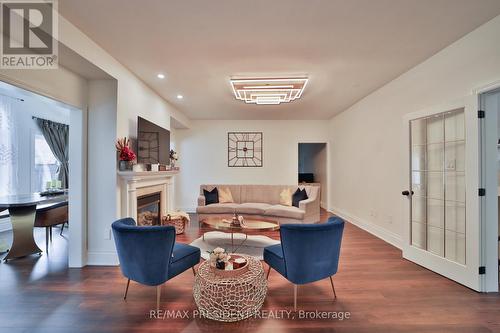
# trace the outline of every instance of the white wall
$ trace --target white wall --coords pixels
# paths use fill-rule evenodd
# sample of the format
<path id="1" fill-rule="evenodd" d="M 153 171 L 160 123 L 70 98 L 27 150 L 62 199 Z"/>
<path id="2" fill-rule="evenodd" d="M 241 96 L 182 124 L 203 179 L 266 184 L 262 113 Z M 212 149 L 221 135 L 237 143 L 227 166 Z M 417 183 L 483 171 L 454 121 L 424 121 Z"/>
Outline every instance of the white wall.
<path id="1" fill-rule="evenodd" d="M 175 131 L 175 144 L 180 156 L 179 164 L 181 171 L 176 178 L 176 204 L 177 208 L 189 211 L 194 211 L 196 207 L 200 184 L 211 183 L 244 184 L 297 184 L 298 162 L 298 142 L 326 142 L 327 133 L 326 128 L 327 122 L 323 121 L 239 121 L 223 120 L 221 121 L 193 121 L 190 129 L 179 129 Z M 247 168 L 231 168 L 227 166 L 227 135 L 228 131 L 263 131 L 263 167 Z"/>
<path id="2" fill-rule="evenodd" d="M 320 194 L 321 192 L 321 199 L 320 203 L 321 207 L 327 209 L 328 204 L 328 170 L 327 149 L 327 145 L 324 145 L 322 149 L 314 156 L 314 167 L 313 172 L 315 176 L 315 182 L 320 183 L 321 187 Z"/>
<path id="3" fill-rule="evenodd" d="M 403 160 L 403 153 L 408 140 L 404 137 L 402 118 L 405 114 L 438 104 L 455 100 L 471 93 L 473 89 L 483 86 L 500 79 L 500 44 L 497 39 L 500 34 L 500 16 L 499 16 L 373 93 L 332 119 L 329 129 L 331 145 L 330 190 L 330 207 L 361 226 L 395 244 L 399 245 L 404 223 L 408 222 L 402 212 L 404 200 L 400 192 L 407 187 L 405 164 Z"/>
<path id="4" fill-rule="evenodd" d="M 18 70 L 6 69 L 0 70 L 0 81 L 4 81 L 14 85 L 54 99 L 70 105 L 82 110 L 86 110 L 87 100 L 87 80 L 61 66 L 57 69 L 49 70 Z"/>
<path id="5" fill-rule="evenodd" d="M 114 244 L 110 234 L 110 225 L 119 215 L 116 169 L 116 153 L 114 142 L 116 138 L 117 106 L 117 93 L 116 80 L 89 80 L 88 112 L 88 186 L 89 190 L 88 197 L 87 229 L 88 235 L 88 255 L 87 260 L 89 264 L 117 264 Z"/>

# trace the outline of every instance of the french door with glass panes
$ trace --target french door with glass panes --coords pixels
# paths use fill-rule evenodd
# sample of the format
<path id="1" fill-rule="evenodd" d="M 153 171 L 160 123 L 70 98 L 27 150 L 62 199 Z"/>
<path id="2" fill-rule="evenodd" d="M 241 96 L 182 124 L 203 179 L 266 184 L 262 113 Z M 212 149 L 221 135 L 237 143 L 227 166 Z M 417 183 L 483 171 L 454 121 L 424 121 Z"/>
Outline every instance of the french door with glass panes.
<path id="1" fill-rule="evenodd" d="M 477 110 L 471 102 L 465 99 L 459 103 L 433 108 L 405 117 L 405 127 L 408 131 L 408 188 L 401 193 L 408 197 L 407 203 L 408 221 L 405 228 L 405 237 L 403 247 L 403 257 L 476 290 L 480 290 L 479 263 L 480 244 L 479 229 L 478 188 L 479 181 L 478 158 L 478 127 Z"/>

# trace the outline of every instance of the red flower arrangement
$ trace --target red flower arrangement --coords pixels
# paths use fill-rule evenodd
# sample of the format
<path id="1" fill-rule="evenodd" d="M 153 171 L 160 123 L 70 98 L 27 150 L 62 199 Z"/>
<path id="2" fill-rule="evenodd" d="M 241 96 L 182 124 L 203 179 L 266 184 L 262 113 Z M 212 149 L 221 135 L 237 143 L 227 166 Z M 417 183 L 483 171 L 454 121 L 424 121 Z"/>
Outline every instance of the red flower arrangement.
<path id="1" fill-rule="evenodd" d="M 118 139 L 116 144 L 116 148 L 119 154 L 119 159 L 122 161 L 132 161 L 136 159 L 136 155 L 134 151 L 129 147 L 130 141 L 125 137 L 121 139 Z"/>

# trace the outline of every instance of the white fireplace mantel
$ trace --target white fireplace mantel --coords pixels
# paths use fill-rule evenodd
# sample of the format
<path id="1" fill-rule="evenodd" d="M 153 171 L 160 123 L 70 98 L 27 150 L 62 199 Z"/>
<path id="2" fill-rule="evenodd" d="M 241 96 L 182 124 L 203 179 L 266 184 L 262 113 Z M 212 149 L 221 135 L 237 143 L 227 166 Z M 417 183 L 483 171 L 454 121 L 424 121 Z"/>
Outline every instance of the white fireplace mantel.
<path id="1" fill-rule="evenodd" d="M 177 170 L 175 171 L 160 171 L 156 172 L 152 171 L 143 171 L 139 172 L 131 171 L 118 171 L 118 174 L 121 179 L 120 183 L 121 195 L 121 213 L 122 217 L 133 217 L 137 222 L 137 198 L 143 195 L 159 192 L 161 196 L 160 203 L 161 215 L 166 215 L 168 211 L 173 210 L 173 177 L 180 172 Z"/>

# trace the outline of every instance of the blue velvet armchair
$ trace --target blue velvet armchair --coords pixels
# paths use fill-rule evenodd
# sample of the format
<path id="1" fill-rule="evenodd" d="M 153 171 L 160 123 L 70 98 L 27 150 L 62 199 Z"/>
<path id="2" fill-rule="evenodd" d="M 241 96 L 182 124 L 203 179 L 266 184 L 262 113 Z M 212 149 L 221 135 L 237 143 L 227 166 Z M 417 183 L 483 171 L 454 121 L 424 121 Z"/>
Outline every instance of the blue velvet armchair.
<path id="1" fill-rule="evenodd" d="M 157 287 L 157 308 L 159 308 L 161 288 L 162 284 L 172 278 L 190 268 L 191 268 L 195 274 L 194 266 L 200 262 L 200 249 L 192 246 L 175 242 L 175 228 L 172 226 L 137 226 L 133 218 L 126 218 L 115 221 L 112 225 L 112 228 L 122 273 L 128 279 L 124 299 L 126 299 L 131 279 L 132 280 L 145 285 Z"/>
<path id="2" fill-rule="evenodd" d="M 330 278 L 335 300 L 336 294 L 332 277 L 337 272 L 342 238 L 344 226 L 344 221 L 338 217 L 330 217 L 327 223 L 319 224 L 285 224 L 280 226 L 281 244 L 269 246 L 264 249 L 264 260 L 269 266 L 268 276 L 272 268 L 281 274 L 281 275 L 294 284 L 294 309 L 297 310 L 297 286 L 303 284 L 314 282 L 322 279 Z"/>

